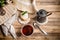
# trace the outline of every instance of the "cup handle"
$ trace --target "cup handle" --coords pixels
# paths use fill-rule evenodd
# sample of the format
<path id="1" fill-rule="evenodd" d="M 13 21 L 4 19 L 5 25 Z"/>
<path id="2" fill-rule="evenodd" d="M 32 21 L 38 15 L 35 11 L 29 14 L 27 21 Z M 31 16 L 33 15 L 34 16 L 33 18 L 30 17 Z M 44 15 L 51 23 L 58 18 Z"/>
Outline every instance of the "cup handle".
<path id="1" fill-rule="evenodd" d="M 47 12 L 47 16 L 51 15 L 53 13 Z"/>

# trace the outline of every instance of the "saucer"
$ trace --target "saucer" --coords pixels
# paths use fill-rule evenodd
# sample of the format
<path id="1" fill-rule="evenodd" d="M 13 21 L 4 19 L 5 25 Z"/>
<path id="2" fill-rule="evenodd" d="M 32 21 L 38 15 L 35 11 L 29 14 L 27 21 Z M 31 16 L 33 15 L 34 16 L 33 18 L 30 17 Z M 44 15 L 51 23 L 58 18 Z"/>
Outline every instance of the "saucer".
<path id="1" fill-rule="evenodd" d="M 37 24 L 42 25 L 46 24 L 48 21 L 48 17 L 46 17 L 46 21 L 42 23 L 38 23 L 40 22 L 36 21 Z"/>
<path id="2" fill-rule="evenodd" d="M 18 19 L 19 23 L 24 24 L 28 24 L 26 23 L 30 22 L 30 18 L 27 19 L 29 20 L 24 21 L 19 18 Z"/>

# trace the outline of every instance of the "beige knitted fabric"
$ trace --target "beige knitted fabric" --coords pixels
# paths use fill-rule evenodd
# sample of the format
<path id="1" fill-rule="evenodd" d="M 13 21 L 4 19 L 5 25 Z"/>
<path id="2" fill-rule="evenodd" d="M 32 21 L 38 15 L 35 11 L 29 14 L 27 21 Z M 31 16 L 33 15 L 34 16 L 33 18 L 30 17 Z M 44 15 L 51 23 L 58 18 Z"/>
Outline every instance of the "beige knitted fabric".
<path id="1" fill-rule="evenodd" d="M 9 19 L 15 14 L 16 14 L 17 9 L 11 4 L 7 5 L 6 4 L 3 8 L 5 11 L 6 12 L 5 15 L 1 16 L 0 17 L 0 25 L 7 21 Z"/>

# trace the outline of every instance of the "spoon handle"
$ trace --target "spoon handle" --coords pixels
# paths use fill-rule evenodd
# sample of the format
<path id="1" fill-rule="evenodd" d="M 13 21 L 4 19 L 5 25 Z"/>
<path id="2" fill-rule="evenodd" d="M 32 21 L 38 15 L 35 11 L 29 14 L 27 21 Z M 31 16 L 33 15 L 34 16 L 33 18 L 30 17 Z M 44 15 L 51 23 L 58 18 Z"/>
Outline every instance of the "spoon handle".
<path id="1" fill-rule="evenodd" d="M 43 30 L 35 23 L 34 27 L 38 28 L 44 35 L 47 35 L 47 33 Z"/>
<path id="2" fill-rule="evenodd" d="M 47 35 L 48 34 L 37 25 L 36 26 L 43 34 Z"/>

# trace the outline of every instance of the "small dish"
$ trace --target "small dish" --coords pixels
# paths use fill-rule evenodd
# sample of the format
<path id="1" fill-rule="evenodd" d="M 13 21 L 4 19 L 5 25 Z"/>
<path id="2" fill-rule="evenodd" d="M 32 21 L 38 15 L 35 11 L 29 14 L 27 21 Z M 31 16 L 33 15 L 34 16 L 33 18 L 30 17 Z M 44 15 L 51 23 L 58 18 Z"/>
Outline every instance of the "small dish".
<path id="1" fill-rule="evenodd" d="M 19 18 L 18 17 L 18 22 L 22 24 L 28 24 L 26 23 L 30 22 L 30 18 L 27 19 L 29 20 L 23 21 Z"/>

